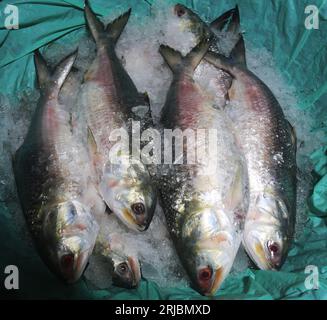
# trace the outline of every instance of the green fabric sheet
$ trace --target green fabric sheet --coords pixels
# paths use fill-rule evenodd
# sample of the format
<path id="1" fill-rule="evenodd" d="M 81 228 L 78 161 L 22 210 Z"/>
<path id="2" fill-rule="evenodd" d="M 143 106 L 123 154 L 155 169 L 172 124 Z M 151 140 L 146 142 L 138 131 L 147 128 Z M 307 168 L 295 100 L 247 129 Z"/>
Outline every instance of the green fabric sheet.
<path id="1" fill-rule="evenodd" d="M 215 298 L 220 299 L 327 299 L 327 130 L 327 0 L 238 0 L 195 0 L 179 1 L 194 9 L 202 18 L 208 22 L 238 4 L 240 11 L 242 28 L 245 32 L 245 42 L 249 39 L 259 48 L 263 47 L 272 53 L 279 69 L 289 84 L 295 87 L 300 98 L 299 104 L 292 107 L 306 110 L 315 120 L 310 134 L 324 134 L 326 145 L 309 156 L 315 169 L 312 174 L 316 182 L 311 195 L 306 202 L 307 216 L 303 232 L 292 246 L 287 261 L 280 272 L 263 271 L 249 268 L 243 272 L 228 277 Z M 32 51 L 43 46 L 76 42 L 85 30 L 82 0 L 53 1 L 47 0 L 12 0 L 0 2 L 0 96 L 18 95 L 33 88 L 35 84 L 35 71 Z M 206 299 L 190 288 L 161 288 L 154 283 L 143 279 L 139 288 L 131 290 L 116 288 L 108 290 L 93 290 L 88 287 L 83 279 L 76 284 L 68 286 L 63 284 L 49 272 L 33 249 L 21 240 L 20 234 L 22 230 L 18 228 L 5 202 L 0 202 L 0 297 L 13 298 L 104 299 Z M 113 12 L 121 12 L 129 7 L 133 8 L 133 19 L 137 19 L 141 22 L 143 16 L 151 14 L 151 7 L 156 0 L 143 1 L 139 0 L 90 0 L 93 10 L 105 18 Z M 20 271 L 20 290 L 7 292 L 3 287 L 4 267 L 10 264 L 17 265 Z M 18 6 L 19 12 L 19 30 L 9 30 L 4 27 L 5 15 L 4 11 L 7 4 Z M 304 23 L 306 17 L 305 10 L 306 5 L 316 5 L 319 9 L 319 29 L 306 30 Z M 309 265 L 317 266 L 319 273 L 319 289 L 308 289 L 305 285 L 306 274 L 304 269 Z M 0 170 L 12 170 L 5 167 L 0 162 Z M 167 0 L 171 4 L 176 2 Z"/>

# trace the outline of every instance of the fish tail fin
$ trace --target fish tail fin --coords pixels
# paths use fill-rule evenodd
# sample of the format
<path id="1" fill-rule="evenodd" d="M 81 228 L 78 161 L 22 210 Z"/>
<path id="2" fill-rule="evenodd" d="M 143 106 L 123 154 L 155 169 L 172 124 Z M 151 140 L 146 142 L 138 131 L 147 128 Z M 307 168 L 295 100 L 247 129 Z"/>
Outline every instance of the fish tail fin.
<path id="1" fill-rule="evenodd" d="M 228 33 L 229 32 L 232 32 L 236 34 L 236 33 L 240 33 L 240 18 L 239 9 L 237 5 L 236 6 L 233 10 L 230 22 L 227 28 Z"/>
<path id="2" fill-rule="evenodd" d="M 168 46 L 161 45 L 159 50 L 161 54 L 164 58 L 167 63 L 174 73 L 184 68 L 188 69 L 190 68 L 193 73 L 196 68 L 202 60 L 208 50 L 210 46 L 210 39 L 205 38 L 195 47 L 194 47 L 184 58 L 180 52 L 173 49 Z"/>
<path id="3" fill-rule="evenodd" d="M 35 64 L 37 77 L 38 83 L 39 88 L 43 88 L 49 83 L 51 76 L 50 68 L 48 67 L 47 63 L 44 58 L 39 51 L 40 50 L 36 50 L 34 53 L 34 62 Z"/>
<path id="4" fill-rule="evenodd" d="M 125 27 L 128 21 L 131 14 L 131 7 L 129 10 L 124 13 L 112 22 L 106 27 L 106 31 L 109 36 L 113 41 L 114 43 L 118 43 L 117 42 Z"/>
<path id="5" fill-rule="evenodd" d="M 87 25 L 96 43 L 98 43 L 99 42 L 101 33 L 103 33 L 105 28 L 104 29 L 104 24 L 103 24 L 92 10 L 89 3 L 89 0 L 85 0 L 84 7 L 84 12 Z"/>
<path id="6" fill-rule="evenodd" d="M 52 73 L 44 58 L 37 49 L 34 53 L 34 59 L 35 63 L 38 82 L 39 88 L 43 89 L 49 85 L 54 83 L 58 90 L 59 91 L 66 79 L 70 72 L 75 60 L 77 56 L 77 50 L 65 58 L 59 63 L 55 69 L 54 73 Z"/>
<path id="7" fill-rule="evenodd" d="M 242 65 L 240 66 L 246 67 L 246 62 L 245 47 L 244 40 L 242 35 L 240 35 L 240 39 L 239 40 L 232 51 L 229 59 L 219 54 L 211 52 L 207 53 L 204 59 L 208 62 L 216 67 L 225 71 L 230 74 L 233 78 L 236 78 L 236 75 L 233 69 L 233 66 L 238 65 Z"/>
<path id="8" fill-rule="evenodd" d="M 233 77 L 235 78 L 235 75 L 232 69 L 233 65 L 231 61 L 225 57 L 223 55 L 211 52 L 208 52 L 204 58 L 205 60 L 217 68 L 227 72 L 228 73 Z"/>
<path id="9" fill-rule="evenodd" d="M 240 31 L 240 20 L 239 9 L 237 5 L 236 6 L 236 7 L 226 12 L 212 22 L 210 24 L 211 29 L 213 29 L 217 31 L 222 31 L 224 30 L 228 32 L 239 33 Z"/>
<path id="10" fill-rule="evenodd" d="M 240 34 L 240 37 L 238 41 L 232 51 L 230 55 L 231 60 L 239 65 L 246 66 L 246 57 L 245 44 L 244 39 L 242 34 Z"/>
<path id="11" fill-rule="evenodd" d="M 51 78 L 52 81 L 56 83 L 57 89 L 60 90 L 68 76 L 72 68 L 77 56 L 78 52 L 77 50 L 76 50 L 66 57 L 57 65 Z"/>
<path id="12" fill-rule="evenodd" d="M 220 31 L 224 30 L 232 16 L 233 16 L 235 12 L 235 8 L 232 9 L 224 13 L 216 19 L 210 23 L 210 27 L 215 30 Z"/>
<path id="13" fill-rule="evenodd" d="M 163 57 L 166 62 L 173 72 L 175 72 L 179 69 L 181 68 L 183 59 L 182 54 L 178 51 L 170 47 L 165 45 L 161 45 L 159 51 L 160 53 Z"/>
<path id="14" fill-rule="evenodd" d="M 203 40 L 186 55 L 185 60 L 186 64 L 192 68 L 192 71 L 194 71 L 200 63 L 208 51 L 210 46 L 210 39 L 204 38 Z"/>

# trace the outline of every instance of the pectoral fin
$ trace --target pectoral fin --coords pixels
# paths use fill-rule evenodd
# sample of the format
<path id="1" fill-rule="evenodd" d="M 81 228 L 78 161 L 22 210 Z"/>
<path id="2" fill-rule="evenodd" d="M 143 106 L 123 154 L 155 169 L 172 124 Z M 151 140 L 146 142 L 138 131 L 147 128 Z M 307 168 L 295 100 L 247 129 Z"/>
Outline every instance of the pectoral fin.
<path id="1" fill-rule="evenodd" d="M 240 163 L 239 165 L 236 172 L 234 176 L 234 179 L 229 191 L 226 196 L 225 198 L 224 205 L 225 203 L 225 208 L 231 211 L 235 211 L 236 208 L 240 207 L 240 206 L 244 199 L 244 189 L 243 185 L 244 181 L 243 176 L 243 167 Z"/>
<path id="2" fill-rule="evenodd" d="M 297 145 L 297 138 L 295 128 L 292 126 L 288 120 L 286 120 L 287 122 L 287 126 L 288 124 L 291 135 L 291 141 L 295 151 L 296 153 Z"/>

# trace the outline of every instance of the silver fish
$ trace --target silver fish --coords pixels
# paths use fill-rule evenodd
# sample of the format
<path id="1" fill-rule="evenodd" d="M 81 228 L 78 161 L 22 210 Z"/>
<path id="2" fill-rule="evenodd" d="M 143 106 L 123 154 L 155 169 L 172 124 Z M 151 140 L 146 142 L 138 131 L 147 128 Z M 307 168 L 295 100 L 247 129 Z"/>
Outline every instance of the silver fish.
<path id="1" fill-rule="evenodd" d="M 139 261 L 137 257 L 133 255 L 127 254 L 124 248 L 123 242 L 124 240 L 124 236 L 118 238 L 111 235 L 103 235 L 100 230 L 100 234 L 97 240 L 96 246 L 94 250 L 96 254 L 101 256 L 108 262 L 110 270 L 109 271 L 112 277 L 112 281 L 113 285 L 129 289 L 134 288 L 138 286 L 141 279 L 141 270 Z"/>
<path id="2" fill-rule="evenodd" d="M 160 46 L 160 52 L 172 70 L 174 75 L 172 83 L 168 92 L 165 105 L 162 111 L 161 123 L 165 129 L 196 130 L 215 130 L 217 153 L 209 154 L 200 151 L 199 155 L 208 161 L 197 161 L 193 164 L 175 164 L 164 166 L 160 179 L 159 187 L 163 207 L 169 230 L 182 263 L 187 271 L 194 286 L 199 292 L 205 295 L 213 295 L 228 275 L 241 242 L 241 231 L 245 214 L 247 209 L 246 181 L 246 171 L 241 157 L 236 147 L 234 137 L 230 123 L 221 111 L 213 108 L 213 102 L 193 79 L 194 70 L 201 61 L 211 43 L 203 39 L 186 57 L 182 57 L 180 53 L 166 46 Z M 204 139 L 199 139 L 193 145 L 188 143 L 186 149 L 194 147 L 197 151 L 208 145 Z M 208 171 L 210 164 L 215 164 Z"/>
<path id="3" fill-rule="evenodd" d="M 60 90 L 66 79 L 76 58 L 76 53 L 69 56 L 60 63 L 52 74 L 41 55 L 36 51 L 35 61 L 41 94 L 39 101 L 26 137 L 23 144 L 17 151 L 13 160 L 13 167 L 18 193 L 26 219 L 29 228 L 35 244 L 43 260 L 54 273 L 69 283 L 77 281 L 84 270 L 94 246 L 99 228 L 91 212 L 89 205 L 85 201 L 85 194 L 88 188 L 88 177 L 74 168 L 74 159 L 80 156 L 76 148 L 76 142 L 73 136 L 70 120 L 71 118 L 66 106 L 60 103 L 58 97 Z"/>
<path id="4" fill-rule="evenodd" d="M 152 184 L 148 170 L 138 157 L 129 154 L 131 149 L 115 151 L 115 144 L 109 138 L 114 130 L 123 128 L 131 136 L 130 121 L 139 121 L 141 131 L 152 124 L 149 100 L 146 94 L 140 94 L 115 53 L 115 46 L 130 16 L 130 10 L 105 27 L 95 15 L 86 0 L 85 13 L 87 24 L 97 45 L 97 55 L 84 77 L 83 95 L 82 99 L 86 110 L 86 116 L 94 147 L 94 160 L 100 179 L 100 192 L 107 205 L 122 222 L 130 228 L 139 231 L 143 231 L 147 229 L 151 221 L 156 204 L 156 192 Z"/>
<path id="5" fill-rule="evenodd" d="M 85 199 L 92 209 L 92 212 L 100 228 L 96 242 L 93 254 L 100 256 L 105 260 L 112 278 L 112 283 L 117 286 L 125 288 L 134 288 L 138 286 L 141 276 L 140 264 L 137 257 L 126 252 L 124 244 L 124 231 L 120 231 L 119 237 L 106 229 L 106 226 L 113 222 L 109 220 L 116 217 L 109 216 L 107 208 L 98 190 L 96 183 L 89 186 Z"/>
<path id="6" fill-rule="evenodd" d="M 198 42 L 204 37 L 211 37 L 212 39 L 209 49 L 210 52 L 215 52 L 229 56 L 230 52 L 233 48 L 239 39 L 240 29 L 240 20 L 238 6 L 226 12 L 209 24 L 209 25 L 205 22 L 194 12 L 192 10 L 181 4 L 176 4 L 174 7 L 174 14 L 180 19 L 180 25 L 182 30 L 187 30 L 193 34 Z M 215 106 L 219 108 L 223 108 L 228 100 L 228 91 L 231 85 L 232 78 L 229 74 L 222 70 L 218 70 L 204 60 L 203 60 L 196 69 L 194 77 L 197 82 L 206 90 L 211 93 L 214 93 L 215 101 Z"/>
<path id="7" fill-rule="evenodd" d="M 77 112 L 75 108 L 78 101 L 78 96 L 76 93 L 80 88 L 83 74 L 78 69 L 73 69 L 70 73 L 61 90 L 59 96 L 60 103 L 65 105 L 67 108 L 71 107 L 71 127 L 73 135 L 80 143 L 76 143 L 75 149 L 80 157 L 75 158 L 76 166 L 80 171 L 80 174 L 85 175 L 89 182 L 87 191 L 85 192 L 84 201 L 91 209 L 92 214 L 100 227 L 93 254 L 102 256 L 106 261 L 106 265 L 109 269 L 112 279 L 112 283 L 117 286 L 127 288 L 133 288 L 137 287 L 140 281 L 141 277 L 140 265 L 137 257 L 126 253 L 124 246 L 124 233 L 119 239 L 103 228 L 111 223 L 107 208 L 99 192 L 98 180 L 93 166 L 89 165 L 92 154 L 92 149 L 87 149 L 87 132 L 84 118 Z"/>
<path id="8" fill-rule="evenodd" d="M 243 243 L 246 251 L 260 269 L 279 269 L 285 260 L 293 237 L 296 209 L 296 138 L 293 128 L 286 119 L 278 102 L 268 87 L 245 66 L 245 47 L 243 37 L 241 37 L 229 59 L 214 53 L 208 53 L 205 58 L 209 62 L 215 66 L 229 73 L 234 78 L 229 93 L 230 103 L 226 109 L 234 124 L 237 135 L 247 163 L 249 179 L 250 202 L 244 230 Z"/>

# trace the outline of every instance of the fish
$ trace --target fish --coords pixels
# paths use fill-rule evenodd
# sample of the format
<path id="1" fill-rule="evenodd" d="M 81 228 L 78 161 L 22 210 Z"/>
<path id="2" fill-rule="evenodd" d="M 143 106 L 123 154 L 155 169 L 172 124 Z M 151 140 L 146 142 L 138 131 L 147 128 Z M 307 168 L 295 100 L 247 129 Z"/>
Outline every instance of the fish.
<path id="1" fill-rule="evenodd" d="M 160 52 L 173 73 L 173 80 L 167 94 L 166 101 L 162 111 L 160 123 L 165 130 L 204 130 L 210 134 L 209 130 L 214 130 L 217 151 L 209 154 L 203 151 L 198 153 L 197 161 L 193 163 L 181 163 L 163 164 L 158 185 L 162 205 L 168 228 L 181 262 L 188 274 L 192 285 L 201 294 L 210 296 L 215 294 L 229 273 L 241 242 L 243 223 L 247 209 L 246 170 L 243 160 L 236 146 L 233 131 L 230 123 L 221 110 L 214 108 L 214 102 L 193 79 L 194 71 L 210 47 L 210 40 L 204 38 L 189 54 L 184 57 L 177 51 L 167 46 L 161 45 Z M 188 142 L 183 151 L 186 155 L 188 149 L 194 147 L 197 151 L 204 147 L 209 147 L 208 143 L 202 138 L 193 143 Z M 212 168 L 209 164 L 216 164 Z"/>
<path id="2" fill-rule="evenodd" d="M 125 288 L 134 288 L 138 286 L 141 276 L 140 264 L 136 256 L 126 253 L 124 246 L 124 230 L 120 229 L 121 237 L 117 237 L 112 231 L 104 229 L 112 222 L 113 218 L 102 198 L 99 191 L 98 181 L 94 167 L 89 163 L 92 156 L 93 151 L 88 144 L 88 133 L 86 129 L 85 119 L 80 114 L 76 108 L 78 101 L 78 94 L 82 81 L 83 73 L 75 67 L 73 67 L 60 91 L 59 98 L 60 103 L 64 104 L 71 113 L 71 128 L 74 138 L 80 142 L 75 144 L 79 157 L 75 159 L 77 169 L 83 168 L 82 172 L 88 180 L 87 189 L 83 201 L 89 205 L 93 216 L 99 226 L 99 230 L 94 249 L 92 253 L 93 254 L 102 256 L 106 261 L 106 265 L 109 269 L 112 279 L 113 285 Z"/>
<path id="3" fill-rule="evenodd" d="M 182 4 L 179 3 L 173 6 L 173 12 L 180 20 L 181 30 L 191 32 L 195 37 L 195 41 L 199 42 L 201 39 L 210 37 L 212 40 L 210 44 L 209 51 L 218 53 L 225 54 L 224 41 L 225 38 L 230 38 L 227 40 L 234 42 L 233 48 L 239 39 L 240 29 L 240 16 L 238 6 L 225 12 L 208 24 L 200 18 L 201 17 L 189 8 Z"/>
<path id="4" fill-rule="evenodd" d="M 232 84 L 228 94 L 230 100 L 226 111 L 233 123 L 243 153 L 247 163 L 248 171 L 250 200 L 248 213 L 245 221 L 243 239 L 243 245 L 250 257 L 261 270 L 279 270 L 285 261 L 293 238 L 296 214 L 296 137 L 295 130 L 287 120 L 279 103 L 269 88 L 253 73 L 246 67 L 245 44 L 242 35 L 231 54 L 230 59 L 216 53 L 208 53 L 204 59 L 216 67 L 229 73 L 233 78 Z"/>
<path id="5" fill-rule="evenodd" d="M 97 51 L 96 57 L 85 74 L 82 92 L 82 98 L 89 130 L 89 142 L 93 151 L 93 162 L 100 178 L 99 190 L 109 209 L 129 228 L 136 231 L 145 231 L 151 222 L 156 205 L 157 195 L 147 168 L 142 162 L 140 157 L 132 153 L 127 142 L 122 142 L 127 148 L 117 148 L 117 143 L 110 140 L 110 136 L 117 130 L 124 129 L 129 139 L 133 134 L 130 124 L 134 122 L 138 122 L 141 132 L 152 125 L 152 120 L 149 99 L 146 93 L 139 93 L 136 87 L 117 56 L 115 50 L 115 46 L 129 19 L 131 13 L 131 9 L 126 12 L 111 23 L 106 28 L 91 9 L 87 0 L 85 6 L 85 16 L 88 27 L 96 43 Z"/>
<path id="6" fill-rule="evenodd" d="M 109 271 L 112 277 L 112 282 L 114 286 L 116 286 L 128 289 L 137 288 L 141 279 L 141 270 L 140 263 L 137 256 L 127 253 L 124 247 L 124 234 L 118 236 L 115 234 L 111 234 L 109 235 L 100 231 L 100 234 L 97 240 L 94 252 L 102 257 L 108 262 L 110 270 Z"/>
<path id="7" fill-rule="evenodd" d="M 94 247 L 99 227 L 85 198 L 88 188 L 89 180 L 87 175 L 80 174 L 83 168 L 76 168 L 74 160 L 82 155 L 76 147 L 77 142 L 72 133 L 71 114 L 67 109 L 67 105 L 60 103 L 59 98 L 60 91 L 74 63 L 77 53 L 75 52 L 66 57 L 54 70 L 50 69 L 41 54 L 36 50 L 34 57 L 40 91 L 40 97 L 26 136 L 23 143 L 13 156 L 13 168 L 18 194 L 30 233 L 37 250 L 42 259 L 51 271 L 64 281 L 68 283 L 76 282 L 81 276 L 87 264 Z M 88 159 L 84 158 L 86 165 Z"/>
<path id="8" fill-rule="evenodd" d="M 173 13 L 179 18 L 180 22 L 181 30 L 190 32 L 194 35 L 195 41 L 199 42 L 204 37 L 209 37 L 212 39 L 210 44 L 209 51 L 212 52 L 216 52 L 228 56 L 239 39 L 241 30 L 240 25 L 240 18 L 238 6 L 224 13 L 209 24 L 202 20 L 197 14 L 187 7 L 181 4 L 176 4 L 173 8 Z M 204 60 L 202 60 L 195 72 L 195 79 L 199 85 L 213 95 L 215 99 L 215 108 L 224 108 L 228 100 L 228 91 L 231 85 L 232 77 L 227 73 L 222 70 L 219 70 Z"/>
<path id="9" fill-rule="evenodd" d="M 93 184 L 89 185 L 88 191 L 85 200 L 91 206 L 93 215 L 95 218 L 99 226 L 99 230 L 94 249 L 93 254 L 101 257 L 105 260 L 112 278 L 112 282 L 115 286 L 129 289 L 138 287 L 141 278 L 141 270 L 140 263 L 137 256 L 131 254 L 126 251 L 125 246 L 124 230 L 122 229 L 118 230 L 119 235 L 106 228 L 112 224 L 114 218 L 111 212 L 108 213 L 107 207 L 100 194 L 95 180 Z"/>

